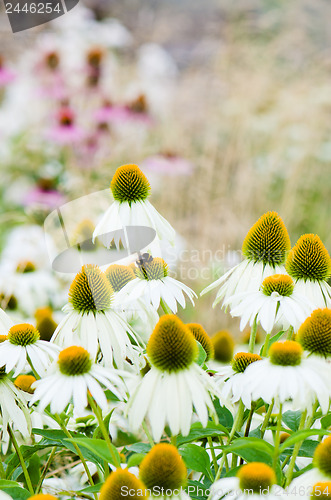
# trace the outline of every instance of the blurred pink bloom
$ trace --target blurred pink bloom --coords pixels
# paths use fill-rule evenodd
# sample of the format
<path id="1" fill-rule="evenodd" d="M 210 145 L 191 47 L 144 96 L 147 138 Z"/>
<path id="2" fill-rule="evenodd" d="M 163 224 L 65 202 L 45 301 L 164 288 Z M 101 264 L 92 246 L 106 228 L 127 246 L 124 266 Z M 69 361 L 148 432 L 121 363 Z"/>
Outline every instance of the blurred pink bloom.
<path id="1" fill-rule="evenodd" d="M 96 120 L 100 123 L 114 123 L 112 124 L 131 122 L 138 122 L 146 124 L 152 124 L 153 120 L 148 111 L 145 96 L 141 95 L 132 102 L 126 105 L 114 105 L 109 101 L 105 101 L 103 106 L 96 111 L 95 116 Z"/>
<path id="2" fill-rule="evenodd" d="M 9 69 L 4 66 L 4 61 L 1 55 L 0 56 L 0 87 L 4 87 L 5 86 L 15 79 L 15 73 L 13 72 Z"/>
<path id="3" fill-rule="evenodd" d="M 175 176 L 182 175 L 190 175 L 195 167 L 191 162 L 173 154 L 157 154 L 159 155 L 152 156 L 145 159 L 141 164 L 142 170 L 147 170 L 152 173 L 163 175 Z"/>
<path id="4" fill-rule="evenodd" d="M 84 138 L 84 134 L 83 130 L 75 125 L 75 117 L 74 113 L 71 108 L 67 106 L 63 106 L 57 113 L 56 117 L 57 123 L 53 128 L 49 130 L 47 135 L 49 139 L 61 144 L 66 144 L 75 143 L 80 141 Z"/>
<path id="5" fill-rule="evenodd" d="M 46 207 L 50 209 L 53 209 L 62 204 L 66 201 L 65 196 L 56 190 L 52 189 L 51 190 L 43 189 L 40 187 L 35 187 L 26 193 L 26 195 L 23 200 L 23 205 L 27 206 L 36 205 L 41 205 Z"/>

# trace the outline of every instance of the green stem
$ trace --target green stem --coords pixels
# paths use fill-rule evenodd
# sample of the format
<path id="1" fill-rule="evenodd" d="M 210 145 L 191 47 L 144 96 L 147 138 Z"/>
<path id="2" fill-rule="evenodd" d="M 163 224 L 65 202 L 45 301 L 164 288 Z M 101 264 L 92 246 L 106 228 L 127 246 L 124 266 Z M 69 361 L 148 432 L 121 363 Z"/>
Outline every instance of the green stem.
<path id="1" fill-rule="evenodd" d="M 249 346 L 249 352 L 253 353 L 255 345 L 257 328 L 257 315 L 254 320 L 250 335 Z"/>
<path id="2" fill-rule="evenodd" d="M 263 438 L 271 416 L 274 404 L 274 398 L 271 403 L 265 416 L 264 420 L 262 424 L 261 431 L 261 437 L 263 440 Z"/>
<path id="3" fill-rule="evenodd" d="M 146 435 L 148 439 L 149 443 L 151 446 L 152 447 L 154 446 L 154 442 L 150 432 L 149 431 L 146 423 L 143 420 L 142 425 L 142 426 Z"/>
<path id="4" fill-rule="evenodd" d="M 91 486 L 94 486 L 94 482 L 88 467 L 84 458 L 78 446 L 73 439 L 73 438 L 70 432 L 69 432 L 58 414 L 53 414 L 55 415 L 51 415 L 57 422 L 60 426 L 63 431 L 66 435 L 72 442 L 76 452 L 83 465 L 85 471 L 87 475 L 89 482 Z M 94 493 L 94 496 L 95 500 L 98 498 L 96 493 Z"/>
<path id="5" fill-rule="evenodd" d="M 39 380 L 40 378 L 40 377 L 36 371 L 35 370 L 32 363 L 30 358 L 27 352 L 27 360 L 30 366 L 34 376 L 37 379 L 35 380 Z"/>
<path id="6" fill-rule="evenodd" d="M 177 436 L 175 435 L 176 436 L 171 436 L 171 444 L 176 447 L 177 447 Z"/>
<path id="7" fill-rule="evenodd" d="M 241 399 L 240 401 L 235 420 L 234 420 L 227 444 L 228 445 L 230 444 L 234 436 L 236 431 L 241 427 L 244 411 L 244 405 Z M 227 456 L 227 452 L 225 451 L 224 450 L 221 461 L 219 466 L 215 477 L 215 481 L 216 481 L 220 478 L 224 463 L 225 463 Z M 210 500 L 211 496 L 211 494 L 208 498 L 208 500 Z"/>
<path id="8" fill-rule="evenodd" d="M 5 469 L 4 468 L 1 457 L 0 458 L 0 475 L 1 479 L 5 479 L 6 477 Z"/>
<path id="9" fill-rule="evenodd" d="M 110 438 L 109 433 L 106 428 L 105 424 L 103 420 L 101 410 L 96 404 L 93 398 L 88 394 L 88 401 L 98 421 L 99 427 L 106 442 L 109 451 L 113 461 L 114 465 L 118 468 L 121 466 L 120 462 L 114 451 L 114 447 L 111 442 Z"/>
<path id="10" fill-rule="evenodd" d="M 267 356 L 268 352 L 269 344 L 270 335 L 272 334 L 268 333 L 266 335 L 264 344 L 262 352 L 262 356 Z"/>
<path id="11" fill-rule="evenodd" d="M 290 459 L 291 458 L 289 454 L 285 459 L 282 464 L 282 468 L 283 470 L 285 466 L 286 466 Z"/>
<path id="12" fill-rule="evenodd" d="M 10 436 L 12 440 L 13 445 L 17 454 L 25 479 L 29 491 L 33 496 L 34 492 L 31 480 L 21 451 L 16 439 L 14 433 L 9 424 L 8 425 L 8 431 Z"/>
<path id="13" fill-rule="evenodd" d="M 306 428 L 309 429 L 310 429 L 312 425 L 315 420 L 315 413 L 319 405 L 318 401 L 316 400 L 314 404 L 312 409 L 312 413 L 310 417 L 307 419 Z"/>
<path id="14" fill-rule="evenodd" d="M 279 411 L 277 419 L 277 424 L 275 440 L 274 454 L 273 461 L 273 467 L 276 472 L 276 467 L 278 462 L 279 456 L 280 437 L 282 418 L 282 404 L 280 404 Z"/>
<path id="15" fill-rule="evenodd" d="M 162 298 L 160 300 L 160 304 L 165 314 L 172 314 L 172 312 L 168 305 L 164 302 Z"/>
<path id="16" fill-rule="evenodd" d="M 216 472 L 218 468 L 216 456 L 213 444 L 212 438 L 210 437 L 207 438 L 207 439 L 209 446 L 209 447 L 211 454 L 214 467 L 214 470 L 216 474 Z"/>
<path id="17" fill-rule="evenodd" d="M 251 408 L 248 416 L 245 431 L 244 436 L 247 437 L 249 436 L 249 433 L 252 420 L 256 406 L 256 403 L 252 402 L 251 404 Z M 241 466 L 244 462 L 243 458 L 241 458 L 240 460 L 240 464 Z"/>
<path id="18" fill-rule="evenodd" d="M 38 494 L 42 486 L 43 481 L 45 478 L 46 474 L 53 459 L 57 448 L 57 446 L 54 446 L 51 452 L 45 465 L 39 480 L 37 486 L 35 493 L 36 494 Z"/>
<path id="19" fill-rule="evenodd" d="M 287 340 L 292 340 L 293 334 L 293 330 L 294 332 L 293 326 L 290 326 L 288 331 Z"/>
<path id="20" fill-rule="evenodd" d="M 291 483 L 293 475 L 294 468 L 296 460 L 297 457 L 302 444 L 302 441 L 295 443 L 290 463 L 286 472 L 286 480 L 285 487 L 286 487 Z M 299 431 L 304 429 L 307 414 L 307 410 L 306 410 L 302 412 L 302 413 L 298 430 Z"/>

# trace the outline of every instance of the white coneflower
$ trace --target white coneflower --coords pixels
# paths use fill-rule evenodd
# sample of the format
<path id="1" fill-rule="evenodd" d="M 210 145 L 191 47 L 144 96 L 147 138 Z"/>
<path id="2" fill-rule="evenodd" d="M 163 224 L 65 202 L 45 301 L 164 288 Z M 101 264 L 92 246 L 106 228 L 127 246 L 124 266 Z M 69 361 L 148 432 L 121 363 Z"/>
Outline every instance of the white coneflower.
<path id="1" fill-rule="evenodd" d="M 138 332 L 143 341 L 147 342 L 149 337 L 153 330 L 159 318 L 159 316 L 153 305 L 140 298 L 131 301 L 124 305 L 122 300 L 118 299 L 118 294 L 124 287 L 128 283 L 136 278 L 133 266 L 129 266 L 114 264 L 109 266 L 105 272 L 105 274 L 114 291 L 114 296 L 113 307 L 123 312 L 127 321 L 136 333 Z"/>
<path id="2" fill-rule="evenodd" d="M 194 306 L 193 297 L 197 297 L 194 291 L 184 284 L 173 278 L 168 275 L 168 267 L 165 261 L 161 258 L 150 256 L 142 261 L 137 260 L 137 266 L 134 271 L 136 276 L 134 280 L 128 282 L 118 294 L 118 300 L 128 303 L 138 298 L 142 298 L 152 305 L 157 310 L 160 305 L 161 299 L 168 306 L 173 313 L 177 313 L 177 302 L 185 309 L 185 301 L 184 292 Z"/>
<path id="3" fill-rule="evenodd" d="M 310 470 L 293 479 L 289 486 L 289 493 L 291 498 L 298 497 L 299 488 L 301 487 L 302 496 L 299 497 L 304 499 L 304 500 L 318 496 L 321 498 L 330 497 L 331 489 L 331 436 L 328 436 L 316 447 L 313 458 L 313 468 Z M 325 488 L 328 494 L 323 494 Z M 314 489 L 318 493 L 314 495 Z"/>
<path id="4" fill-rule="evenodd" d="M 256 354 L 245 352 L 239 352 L 234 357 L 230 365 L 218 369 L 214 375 L 217 383 L 219 381 L 221 386 L 220 393 L 222 399 L 231 403 L 236 403 L 241 399 L 246 407 L 247 408 L 251 408 L 251 396 L 245 385 L 243 384 L 244 374 L 247 367 L 252 363 L 262 360 L 260 356 Z"/>
<path id="5" fill-rule="evenodd" d="M 168 443 L 159 443 L 152 448 L 142 461 L 139 468 L 139 477 L 147 488 L 150 498 L 173 499 L 189 499 L 190 497 L 184 492 L 184 488 L 187 482 L 187 470 L 182 458 L 176 447 Z"/>
<path id="6" fill-rule="evenodd" d="M 261 397 L 266 403 L 271 404 L 272 400 L 283 404 L 288 401 L 292 408 L 296 410 L 308 410 L 309 413 L 317 399 L 324 414 L 328 412 L 330 392 L 328 386 L 328 378 L 329 370 L 326 364 L 321 364 L 318 359 L 308 358 L 303 358 L 303 350 L 300 344 L 294 341 L 286 341 L 284 342 L 276 342 L 271 345 L 269 352 L 270 358 L 250 364 L 246 369 L 242 378 L 243 389 L 249 392 L 252 400 L 256 401 Z"/>
<path id="7" fill-rule="evenodd" d="M 13 327 L 13 322 L 5 312 L 0 308 L 0 335 L 2 336 L 6 336 L 8 332 L 12 325 Z"/>
<path id="8" fill-rule="evenodd" d="M 93 232 L 93 238 L 99 238 L 105 246 L 109 247 L 114 238 L 113 232 L 128 226 L 143 226 L 152 227 L 156 231 L 158 238 L 167 240 L 173 244 L 175 236 L 175 232 L 171 225 L 162 217 L 147 199 L 150 193 L 150 185 L 147 179 L 137 165 L 129 164 L 118 168 L 115 173 L 111 182 L 110 188 L 115 200 L 105 213 Z M 118 244 L 116 238 L 114 243 Z M 125 241 L 121 242 L 125 245 Z"/>
<path id="9" fill-rule="evenodd" d="M 87 395 L 89 391 L 101 409 L 108 410 L 108 403 L 101 385 L 107 388 L 121 400 L 125 394 L 125 387 L 123 382 L 114 370 L 103 367 L 94 363 L 91 358 L 89 353 L 82 346 L 71 346 L 61 351 L 57 361 L 52 367 L 53 373 L 33 383 L 32 388 L 36 390 L 30 401 L 30 406 L 39 400 L 39 410 L 42 411 L 50 404 L 51 413 L 61 413 L 67 406 L 72 401 L 77 415 L 82 415 L 88 404 Z"/>
<path id="10" fill-rule="evenodd" d="M 100 492 L 99 500 L 119 499 L 119 500 L 128 496 L 133 500 L 143 500 L 148 497 L 148 494 L 144 484 L 133 474 L 127 469 L 119 468 L 110 474 L 102 486 Z"/>
<path id="11" fill-rule="evenodd" d="M 27 401 L 22 391 L 13 384 L 6 373 L 4 365 L 0 370 L 0 410 L 2 418 L 2 428 L 5 434 L 7 431 L 8 424 L 9 424 L 20 432 L 24 437 L 28 437 L 31 432 L 31 426 L 30 413 L 27 407 Z"/>
<path id="12" fill-rule="evenodd" d="M 230 477 L 221 479 L 215 482 L 211 488 L 211 496 L 212 500 L 217 500 L 221 498 L 237 500 L 245 500 L 251 498 L 256 498 L 259 496 L 268 500 L 276 500 L 279 496 L 282 489 L 276 485 L 276 477 L 272 468 L 264 463 L 252 462 L 241 467 L 237 473 L 236 477 Z"/>
<path id="13" fill-rule="evenodd" d="M 331 307 L 331 288 L 326 281 L 331 275 L 331 259 L 325 247 L 319 237 L 313 234 L 305 234 L 300 237 L 296 244 L 289 253 L 286 262 L 286 270 L 291 277 L 296 281 L 296 289 L 302 294 L 308 297 L 310 301 L 314 304 L 315 308 Z"/>
<path id="14" fill-rule="evenodd" d="M 85 347 L 95 360 L 100 348 L 103 357 L 104 363 L 109 366 L 115 363 L 117 367 L 122 369 L 126 358 L 130 359 L 138 367 L 141 350 L 138 339 L 124 318 L 112 308 L 113 290 L 104 273 L 95 265 L 84 265 L 81 272 L 77 274 L 70 287 L 69 294 L 69 303 L 62 309 L 66 314 L 65 318 L 59 324 L 52 338 L 55 343 L 63 347 L 75 344 Z"/>
<path id="15" fill-rule="evenodd" d="M 15 368 L 13 376 L 15 377 L 21 373 L 28 361 L 32 366 L 40 376 L 44 375 L 51 361 L 58 356 L 58 348 L 46 341 L 40 340 L 40 335 L 38 330 L 32 325 L 25 323 L 12 326 L 9 330 L 6 340 L 0 343 L 0 365 L 6 365 L 7 374 Z"/>
<path id="16" fill-rule="evenodd" d="M 241 317 L 240 328 L 243 331 L 248 322 L 251 327 L 256 319 L 266 333 L 270 333 L 275 325 L 285 330 L 292 326 L 295 332 L 312 311 L 315 307 L 306 296 L 298 292 L 291 277 L 287 275 L 276 274 L 265 278 L 259 291 L 236 294 L 224 301 L 224 305 L 230 305 L 231 309 L 231 315 L 235 317 Z"/>
<path id="17" fill-rule="evenodd" d="M 299 328 L 296 340 L 302 345 L 303 349 L 313 355 L 318 356 L 323 359 L 325 359 L 331 356 L 331 309 L 325 308 L 323 309 L 315 309 L 312 313 Z"/>
<path id="18" fill-rule="evenodd" d="M 129 415 L 129 425 L 134 431 L 138 430 L 144 419 L 148 417 L 155 441 L 159 441 L 166 425 L 168 424 L 173 435 L 180 433 L 186 436 L 189 432 L 194 407 L 200 422 L 206 427 L 208 419 L 208 410 L 214 414 L 214 409 L 210 395 L 216 393 L 216 388 L 210 376 L 199 366 L 195 362 L 198 355 L 198 348 L 194 337 L 187 326 L 183 324 L 180 319 L 173 315 L 164 315 L 160 319 L 153 332 L 147 345 L 147 355 L 151 368 L 143 378 L 139 380 L 137 386 L 130 399 L 127 410 Z"/>
<path id="19" fill-rule="evenodd" d="M 253 292 L 258 291 L 265 277 L 276 274 L 284 274 L 285 270 L 284 265 L 287 251 L 290 250 L 290 241 L 287 230 L 280 216 L 275 212 L 267 212 L 254 224 L 248 233 L 243 243 L 242 251 L 244 260 L 202 291 L 202 295 L 220 286 L 215 300 L 213 305 L 215 305 L 223 299 L 227 300 L 231 296 L 235 294 L 248 291 Z"/>

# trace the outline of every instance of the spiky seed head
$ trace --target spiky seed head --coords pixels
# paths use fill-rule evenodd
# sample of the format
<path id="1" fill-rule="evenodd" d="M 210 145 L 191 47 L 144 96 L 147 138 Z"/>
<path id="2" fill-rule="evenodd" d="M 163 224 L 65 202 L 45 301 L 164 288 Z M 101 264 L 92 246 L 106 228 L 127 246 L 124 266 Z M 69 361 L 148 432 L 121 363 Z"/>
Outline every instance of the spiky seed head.
<path id="1" fill-rule="evenodd" d="M 275 211 L 270 211 L 266 213 L 252 226 L 244 240 L 242 250 L 244 256 L 249 260 L 256 262 L 261 262 L 274 266 L 282 264 L 285 262 L 286 253 L 290 250 L 290 241 L 288 233 L 284 223 L 280 216 Z"/>
<path id="2" fill-rule="evenodd" d="M 194 362 L 198 355 L 198 348 L 194 337 L 189 328 L 175 315 L 169 314 L 161 317 L 156 325 L 148 342 L 147 347 L 147 353 L 151 365 L 163 371 L 174 372 L 183 370 L 187 368 Z"/>
<path id="3" fill-rule="evenodd" d="M 195 338 L 202 346 L 206 353 L 206 361 L 213 358 L 214 356 L 214 347 L 211 339 L 207 333 L 201 325 L 197 323 L 189 323 L 187 325 Z"/>
<path id="4" fill-rule="evenodd" d="M 229 363 L 233 357 L 234 347 L 235 344 L 231 333 L 226 330 L 221 330 L 214 335 L 211 339 L 213 344 L 214 350 L 214 360 L 224 363 Z"/>
<path id="5" fill-rule="evenodd" d="M 113 264 L 108 267 L 105 273 L 107 279 L 115 292 L 119 291 L 131 280 L 135 279 L 135 275 L 133 269 L 129 266 Z"/>
<path id="6" fill-rule="evenodd" d="M 110 186 L 114 199 L 120 203 L 125 202 L 131 203 L 145 200 L 149 196 L 150 190 L 150 185 L 146 177 L 137 165 L 131 164 L 121 166 L 117 169 L 114 175 Z"/>
<path id="7" fill-rule="evenodd" d="M 98 266 L 91 264 L 82 267 L 82 271 L 77 274 L 70 287 L 69 292 L 69 301 L 75 309 L 83 313 L 101 311 L 110 307 L 113 293 L 113 290 L 104 273 L 102 273 Z"/>
<path id="8" fill-rule="evenodd" d="M 303 352 L 301 345 L 295 341 L 287 341 L 283 342 L 276 342 L 272 344 L 269 350 L 270 360 L 272 364 L 284 366 L 295 366 L 300 364 Z"/>
<path id="9" fill-rule="evenodd" d="M 327 280 L 331 275 L 331 260 L 328 252 L 319 237 L 319 236 L 312 234 L 305 234 L 300 237 L 296 244 L 289 253 L 286 262 L 286 271 L 295 279 L 302 279 L 305 281 L 316 281 Z"/>
<path id="10" fill-rule="evenodd" d="M 323 309 L 316 309 L 302 324 L 299 329 L 296 338 L 297 341 L 302 345 L 303 349 L 311 353 L 321 355 L 325 357 L 331 356 L 331 309 L 325 308 Z"/>

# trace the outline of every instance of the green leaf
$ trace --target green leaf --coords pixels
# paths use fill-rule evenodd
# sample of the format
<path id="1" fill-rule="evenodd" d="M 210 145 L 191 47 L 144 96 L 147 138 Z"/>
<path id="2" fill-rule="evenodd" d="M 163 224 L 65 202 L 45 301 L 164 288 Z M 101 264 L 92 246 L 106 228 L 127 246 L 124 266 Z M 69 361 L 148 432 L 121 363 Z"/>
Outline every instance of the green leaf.
<path id="1" fill-rule="evenodd" d="M 288 438 L 284 441 L 284 443 L 280 446 L 279 451 L 281 453 L 287 448 L 292 445 L 298 442 L 303 441 L 308 437 L 310 436 L 317 435 L 324 435 L 329 434 L 329 431 L 321 429 L 312 429 L 310 430 L 306 430 L 298 431 L 294 433 Z"/>
<path id="2" fill-rule="evenodd" d="M 111 464 L 116 466 L 115 460 L 112 454 L 111 454 L 105 441 L 100 439 L 80 438 L 70 439 L 68 438 L 64 440 L 71 443 L 75 443 L 80 447 L 86 448 L 92 452 L 101 459 L 106 461 Z M 111 448 L 118 462 L 120 462 L 120 457 L 118 452 L 115 446 L 111 445 Z"/>
<path id="3" fill-rule="evenodd" d="M 186 492 L 189 494 L 190 498 L 196 499 L 199 500 L 204 500 L 207 498 L 208 494 L 207 490 L 211 489 L 210 488 L 210 487 L 203 484 L 202 482 L 198 481 L 188 480 L 188 483 L 186 488 Z"/>
<path id="4" fill-rule="evenodd" d="M 33 454 L 30 458 L 28 467 L 28 471 L 32 484 L 33 488 L 35 489 L 39 481 L 40 475 L 40 458 L 37 454 Z"/>
<path id="5" fill-rule="evenodd" d="M 321 418 L 321 424 L 322 428 L 326 429 L 330 427 L 331 425 L 331 413 L 328 414 Z"/>
<path id="6" fill-rule="evenodd" d="M 186 466 L 190 469 L 194 471 L 201 472 L 212 480 L 213 480 L 210 468 L 210 461 L 209 456 L 206 450 L 200 446 L 193 444 L 185 444 L 178 448 L 178 450 L 183 459 Z"/>
<path id="7" fill-rule="evenodd" d="M 127 468 L 140 465 L 141 461 L 143 460 L 146 455 L 142 453 L 139 453 L 131 455 L 127 462 Z"/>
<path id="8" fill-rule="evenodd" d="M 21 487 L 18 483 L 14 481 L 4 480 L 0 480 L 0 491 L 2 491 L 6 493 L 11 496 L 14 500 L 27 500 L 31 495 L 28 490 L 25 489 Z"/>
<path id="9" fill-rule="evenodd" d="M 233 418 L 232 414 L 225 406 L 221 406 L 220 403 L 218 399 L 214 399 L 213 403 L 218 417 L 219 423 L 228 429 L 231 429 L 233 425 Z"/>
<path id="10" fill-rule="evenodd" d="M 270 444 L 266 442 L 261 439 L 252 437 L 246 437 L 244 438 L 240 438 L 236 440 L 231 444 L 222 449 L 228 453 L 234 453 L 238 455 L 248 462 L 263 462 L 269 465 L 272 465 L 273 455 L 274 451 L 274 447 Z"/>
<path id="11" fill-rule="evenodd" d="M 315 440 L 307 440 L 302 443 L 302 444 L 299 451 L 298 456 L 303 457 L 312 458 L 316 449 L 317 445 L 318 447 L 319 442 Z M 283 451 L 283 455 L 288 455 L 292 456 L 293 452 L 294 445 L 287 448 Z"/>
<path id="12" fill-rule="evenodd" d="M 279 332 L 269 339 L 268 345 L 268 349 L 269 349 L 271 345 L 275 342 L 276 342 L 282 337 L 285 332 L 286 331 L 281 331 Z M 260 355 L 261 357 L 264 347 L 264 346 L 263 344 L 260 350 Z"/>
<path id="13" fill-rule="evenodd" d="M 199 350 L 198 355 L 198 359 L 197 357 L 196 363 L 200 366 L 202 366 L 204 363 L 206 359 L 207 355 L 205 350 L 200 343 L 196 340 L 197 345 Z"/>
<path id="14" fill-rule="evenodd" d="M 282 420 L 288 427 L 290 429 L 295 432 L 298 430 L 301 418 L 302 413 L 299 411 L 293 411 L 289 410 L 282 415 Z"/>
<path id="15" fill-rule="evenodd" d="M 135 443 L 135 444 L 128 446 L 126 446 L 126 448 L 129 452 L 140 453 L 147 453 L 149 452 L 151 448 L 150 444 L 146 443 Z"/>
<path id="16" fill-rule="evenodd" d="M 84 493 L 98 493 L 100 490 L 103 484 L 104 483 L 99 483 L 92 486 L 89 486 L 81 490 L 79 490 L 79 492 Z"/>
<path id="17" fill-rule="evenodd" d="M 229 435 L 228 430 L 224 426 L 220 424 L 216 424 L 212 422 L 208 422 L 207 426 L 205 429 L 200 422 L 192 424 L 189 435 L 187 436 L 179 436 L 177 439 L 177 444 L 178 446 L 183 444 L 202 439 L 208 437 L 214 437 L 222 435 Z"/>

